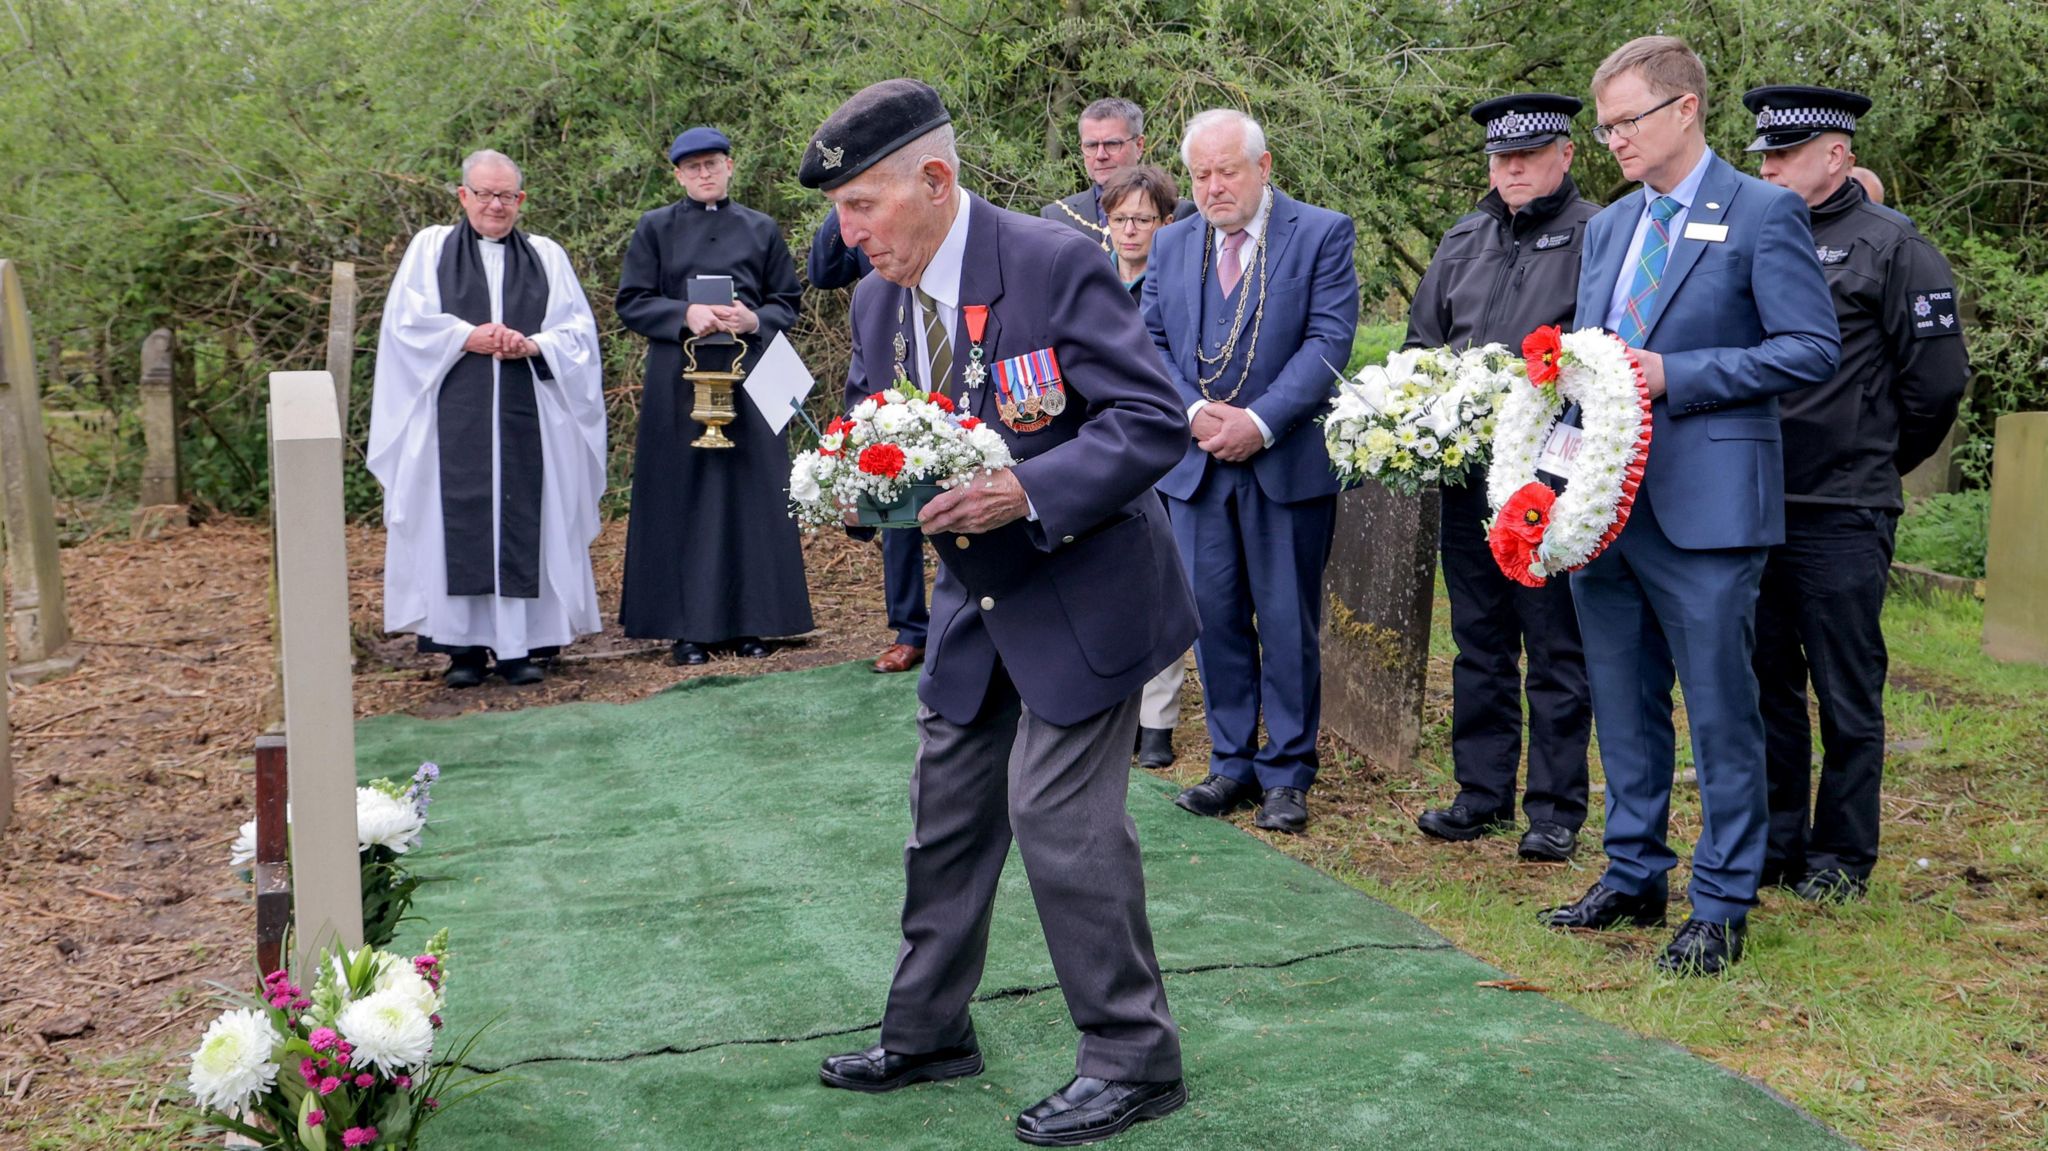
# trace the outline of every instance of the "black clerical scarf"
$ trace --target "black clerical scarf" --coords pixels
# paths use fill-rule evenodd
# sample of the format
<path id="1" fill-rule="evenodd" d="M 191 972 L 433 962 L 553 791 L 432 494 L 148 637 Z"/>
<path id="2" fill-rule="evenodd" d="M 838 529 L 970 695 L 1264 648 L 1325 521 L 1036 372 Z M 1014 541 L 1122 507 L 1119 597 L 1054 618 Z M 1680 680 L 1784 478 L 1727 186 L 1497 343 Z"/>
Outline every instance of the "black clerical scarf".
<path id="1" fill-rule="evenodd" d="M 448 594 L 537 598 L 539 593 L 540 521 L 544 466 L 534 382 L 541 359 L 505 361 L 496 404 L 501 494 L 493 486 L 492 443 L 494 357 L 469 351 L 461 356 L 443 378 L 437 399 L 441 500 Z M 482 240 L 466 219 L 457 224 L 442 249 L 437 271 L 442 307 L 448 313 L 478 326 L 492 321 L 490 286 L 477 245 Z M 504 238 L 503 325 L 528 336 L 542 330 L 549 299 L 547 273 L 538 255 L 523 233 L 515 229 Z M 498 504 L 498 539 L 493 538 L 494 504 Z"/>

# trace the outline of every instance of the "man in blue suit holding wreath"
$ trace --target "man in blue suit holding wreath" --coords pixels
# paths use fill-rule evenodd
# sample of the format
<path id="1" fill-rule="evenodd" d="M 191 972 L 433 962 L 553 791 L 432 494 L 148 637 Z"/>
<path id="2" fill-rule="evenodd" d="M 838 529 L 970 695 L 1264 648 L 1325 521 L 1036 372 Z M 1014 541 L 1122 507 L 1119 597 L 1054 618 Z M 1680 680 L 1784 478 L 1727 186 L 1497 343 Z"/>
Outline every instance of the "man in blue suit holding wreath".
<path id="1" fill-rule="evenodd" d="M 1690 916 L 1656 962 L 1672 974 L 1717 974 L 1741 957 L 1748 911 L 1756 905 L 1768 823 L 1764 735 L 1752 658 L 1758 589 L 1767 550 L 1784 539 L 1783 465 L 1776 395 L 1826 381 L 1839 358 L 1839 331 L 1800 197 L 1740 173 L 1708 149 L 1703 130 L 1708 81 L 1698 56 L 1679 38 L 1649 35 L 1624 44 L 1603 62 L 1592 80 L 1600 140 L 1642 190 L 1622 197 L 1587 224 L 1575 327 L 1605 327 L 1638 351 L 1652 404 L 1653 434 L 1643 479 L 1627 527 L 1604 553 L 1572 576 L 1606 784 L 1606 872 L 1579 900 L 1541 915 L 1552 928 L 1663 924 L 1675 855 L 1666 842 L 1676 746 L 1671 689 L 1682 685 L 1702 800 L 1702 830 L 1693 855 Z"/>

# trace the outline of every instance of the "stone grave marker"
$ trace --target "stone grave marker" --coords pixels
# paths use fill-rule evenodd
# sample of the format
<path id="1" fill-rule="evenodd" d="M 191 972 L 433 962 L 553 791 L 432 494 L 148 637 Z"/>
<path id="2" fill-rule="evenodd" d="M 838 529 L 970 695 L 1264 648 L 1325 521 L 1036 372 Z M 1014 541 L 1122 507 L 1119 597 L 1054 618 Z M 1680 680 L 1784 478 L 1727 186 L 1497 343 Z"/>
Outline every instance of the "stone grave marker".
<path id="1" fill-rule="evenodd" d="M 357 308 L 357 286 L 354 263 L 337 260 L 332 268 L 329 324 L 326 349 L 326 367 L 334 383 L 342 434 L 347 438 L 350 407 Z"/>
<path id="2" fill-rule="evenodd" d="M 2027 412 L 2002 415 L 1996 423 L 1984 610 L 1983 651 L 1994 659 L 2048 664 L 2048 535 L 2041 527 L 2048 514 L 2048 412 Z"/>
<path id="3" fill-rule="evenodd" d="M 10 597 L 9 622 L 16 648 L 16 664 L 8 674 L 18 682 L 32 683 L 75 667 L 81 657 L 68 650 L 70 636 L 50 482 L 49 462 L 28 313 L 17 272 L 11 261 L 0 260 L 0 485 L 4 485 L 4 516 Z"/>
<path id="4" fill-rule="evenodd" d="M 140 501 L 145 508 L 182 504 L 178 433 L 178 398 L 176 388 L 176 349 L 174 333 L 161 327 L 149 335 L 143 344 L 140 392 L 146 454 L 142 473 Z"/>
<path id="5" fill-rule="evenodd" d="M 1438 546 L 1439 500 L 1433 489 L 1418 497 L 1402 496 L 1369 482 L 1339 496 L 1332 555 L 1324 578 L 1322 727 L 1384 769 L 1402 769 L 1413 762 L 1419 750 Z"/>

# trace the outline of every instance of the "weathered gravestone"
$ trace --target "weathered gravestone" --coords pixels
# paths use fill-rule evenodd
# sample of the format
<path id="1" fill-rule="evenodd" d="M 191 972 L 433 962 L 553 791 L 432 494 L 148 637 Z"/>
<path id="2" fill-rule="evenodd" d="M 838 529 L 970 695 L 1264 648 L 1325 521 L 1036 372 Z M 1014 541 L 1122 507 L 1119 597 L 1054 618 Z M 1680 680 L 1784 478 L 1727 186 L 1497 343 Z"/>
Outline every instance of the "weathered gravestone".
<path id="1" fill-rule="evenodd" d="M 145 448 L 145 460 L 141 478 L 140 501 L 144 508 L 182 504 L 178 435 L 178 408 L 175 336 L 169 329 L 158 329 L 149 335 L 143 345 L 140 389 Z"/>
<path id="2" fill-rule="evenodd" d="M 326 349 L 326 369 L 334 383 L 342 435 L 347 438 L 351 394 L 357 306 L 357 287 L 354 263 L 337 261 L 332 266 L 329 324 Z"/>
<path id="3" fill-rule="evenodd" d="M 294 907 L 293 968 L 304 975 L 326 948 L 362 946 L 362 908 L 355 814 L 355 759 L 342 478 L 342 441 L 332 382 L 325 372 L 275 372 L 270 375 L 269 435 L 278 621 L 282 651 L 288 788 L 294 814 L 290 849 Z"/>
<path id="4" fill-rule="evenodd" d="M 2048 411 L 2007 414 L 1996 421 L 1991 507 L 1986 567 L 1983 650 L 1994 659 L 2048 664 L 2048 534 L 2041 526 L 2048 518 Z"/>
<path id="5" fill-rule="evenodd" d="M 1412 764 L 1419 750 L 1433 603 L 1440 507 L 1434 488 L 1419 497 L 1405 497 L 1370 482 L 1340 495 L 1331 558 L 1324 580 L 1323 668 L 1323 728 L 1382 768 L 1397 770 Z"/>
<path id="6" fill-rule="evenodd" d="M 50 483 L 48 455 L 28 315 L 17 273 L 11 261 L 0 260 L 0 474 L 4 495 L 10 625 L 16 648 L 16 663 L 9 674 L 19 682 L 32 683 L 75 667 L 80 657 L 66 650 L 70 637 Z"/>

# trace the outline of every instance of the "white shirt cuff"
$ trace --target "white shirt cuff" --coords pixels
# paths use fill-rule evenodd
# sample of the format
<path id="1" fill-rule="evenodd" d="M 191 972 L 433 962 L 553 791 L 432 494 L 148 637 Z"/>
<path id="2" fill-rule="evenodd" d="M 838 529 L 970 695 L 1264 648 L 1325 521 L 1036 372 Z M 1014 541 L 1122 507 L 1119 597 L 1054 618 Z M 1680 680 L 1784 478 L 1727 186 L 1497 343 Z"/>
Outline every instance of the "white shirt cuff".
<path id="1" fill-rule="evenodd" d="M 1264 448 L 1269 449 L 1273 447 L 1275 440 L 1274 434 L 1265 422 L 1256 412 L 1246 407 L 1246 413 L 1258 428 L 1261 434 Z"/>
<path id="2" fill-rule="evenodd" d="M 1186 408 L 1186 416 L 1191 422 L 1195 416 L 1209 401 L 1203 399 L 1199 399 Z"/>

